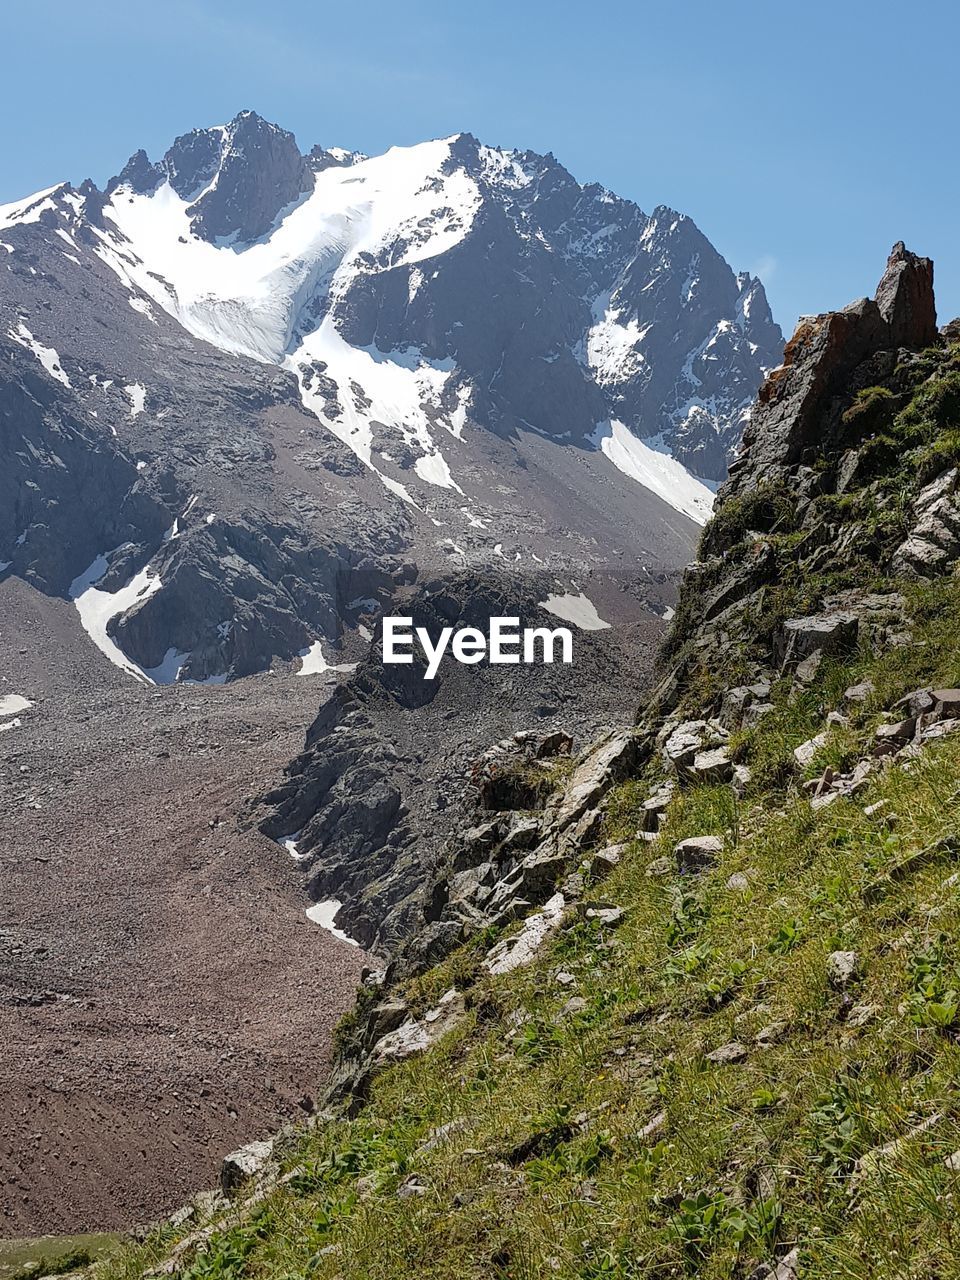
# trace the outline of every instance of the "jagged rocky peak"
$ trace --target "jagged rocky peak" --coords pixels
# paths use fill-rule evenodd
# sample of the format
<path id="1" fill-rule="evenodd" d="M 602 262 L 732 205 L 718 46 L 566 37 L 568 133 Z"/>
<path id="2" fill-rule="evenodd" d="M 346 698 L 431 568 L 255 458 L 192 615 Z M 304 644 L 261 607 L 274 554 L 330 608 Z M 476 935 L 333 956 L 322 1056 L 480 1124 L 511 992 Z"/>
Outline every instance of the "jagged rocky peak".
<path id="1" fill-rule="evenodd" d="M 161 201 L 147 219 L 141 202 L 114 198 L 105 211 L 112 248 L 126 241 L 145 266 L 137 284 L 197 336 L 238 354 L 275 362 L 290 358 L 306 379 L 319 357 L 338 390 L 319 407 L 337 433 L 358 372 L 338 369 L 345 343 L 383 354 L 417 351 L 421 362 L 456 363 L 441 400 L 429 412 L 458 413 L 469 402 L 472 421 L 506 435 L 530 430 L 615 457 L 665 453 L 709 487 L 723 479 L 763 373 L 780 361 L 783 339 L 758 280 L 735 273 L 691 218 L 661 204 L 651 214 L 595 183 L 582 184 L 552 155 L 491 146 L 466 132 L 373 157 L 319 145 L 302 158 L 291 134 L 246 111 L 228 125 L 194 131 L 178 138 L 159 165 L 138 152 L 115 182 L 148 199 L 167 180 L 184 205 Z M 196 297 L 197 271 L 212 264 L 185 236 L 183 211 L 193 235 L 240 256 L 249 243 L 268 234 L 306 191 L 308 208 L 296 211 L 294 257 L 262 254 L 263 280 L 239 272 L 238 287 L 216 293 L 237 262 L 227 262 Z M 153 265 L 161 239 L 168 240 L 162 268 Z M 260 303 L 265 291 L 273 301 L 268 313 Z"/>
<path id="2" fill-rule="evenodd" d="M 731 467 L 731 476 L 724 492 L 731 495 L 774 475 L 778 469 L 799 462 L 807 450 L 822 448 L 827 432 L 837 427 L 829 412 L 831 399 L 847 389 L 852 374 L 869 358 L 883 352 L 896 353 L 897 349 L 920 350 L 938 338 L 933 287 L 933 263 L 911 252 L 900 241 L 893 249 L 874 299 L 862 298 L 840 311 L 802 318 L 785 349 L 783 363 L 768 376 L 759 393 L 758 403 L 743 437 L 743 454 Z"/>
<path id="3" fill-rule="evenodd" d="M 952 571 L 960 558 L 960 467 L 950 431 L 960 327 L 937 331 L 932 262 L 896 244 L 874 298 L 863 298 L 839 311 L 802 318 L 779 367 L 769 375 L 759 393 L 743 445 L 702 536 L 697 562 L 685 571 L 675 622 L 662 656 L 671 664 L 652 703 L 656 713 L 678 709 L 699 716 L 719 715 L 732 730 L 768 711 L 771 683 L 786 673 L 808 680 L 822 657 L 856 644 L 900 644 L 909 624 L 904 597 L 896 587 L 904 578 L 929 578 Z M 737 688 L 724 689 L 719 673 L 737 671 Z M 886 580 L 887 588 L 865 587 Z"/>
<path id="4" fill-rule="evenodd" d="M 906 249 L 901 240 L 894 246 L 888 259 L 886 270 L 877 289 L 875 300 L 889 329 L 891 342 L 898 347 L 923 347 L 935 341 L 937 334 L 937 323 L 933 279 L 933 263 L 931 259 L 919 257 Z"/>
<path id="5" fill-rule="evenodd" d="M 325 148 L 318 144 L 311 149 L 306 158 L 306 162 L 311 171 L 315 174 L 330 168 L 347 168 L 368 158 L 364 153 L 351 151 L 337 147 Z"/>
<path id="6" fill-rule="evenodd" d="M 737 276 L 691 219 L 666 206 L 658 206 L 649 217 L 608 298 L 595 302 L 595 348 L 599 354 L 608 346 L 615 357 L 600 359 L 603 380 L 622 420 L 652 422 L 675 457 L 695 474 L 720 481 L 743 429 L 745 411 L 755 392 L 758 368 L 768 369 L 780 359 L 783 337 L 773 319 L 761 282 L 747 275 Z M 624 332 L 638 334 L 639 363 L 618 358 Z"/>
<path id="7" fill-rule="evenodd" d="M 197 236 L 214 243 L 225 240 L 246 244 L 267 233 L 282 210 L 312 189 L 316 167 L 301 155 L 293 134 L 267 121 L 252 111 L 241 111 L 228 125 L 194 130 L 177 138 L 160 163 L 152 165 L 143 149 L 137 152 L 108 187 L 109 192 L 125 185 L 142 194 L 150 193 L 165 179 L 182 199 L 193 202 L 190 208 L 191 228 Z"/>

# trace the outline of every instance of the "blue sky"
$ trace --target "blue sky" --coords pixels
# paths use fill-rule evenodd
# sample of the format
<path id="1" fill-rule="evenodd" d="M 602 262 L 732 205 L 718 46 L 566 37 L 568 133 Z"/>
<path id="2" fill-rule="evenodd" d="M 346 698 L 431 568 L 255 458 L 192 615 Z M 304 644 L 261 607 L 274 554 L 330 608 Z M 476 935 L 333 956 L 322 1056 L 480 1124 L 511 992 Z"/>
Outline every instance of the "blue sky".
<path id="1" fill-rule="evenodd" d="M 490 143 L 552 152 L 582 181 L 596 180 L 649 210 L 663 202 L 690 214 L 736 269 L 750 269 L 763 277 L 777 318 L 788 332 L 798 314 L 835 308 L 872 289 L 895 239 L 935 259 L 941 321 L 960 313 L 960 249 L 957 232 L 960 179 L 955 140 L 955 89 L 960 10 L 952 0 L 929 0 L 911 8 L 884 0 L 813 0 L 790 6 L 762 0 L 620 0 L 590 5 L 559 0 L 480 0 L 479 4 L 369 0 L 365 4 L 188 0 L 37 0 L 5 9 L 3 20 L 4 137 L 0 167 L 0 203 L 67 178 L 105 180 L 141 145 L 156 159 L 179 132 L 223 121 L 247 106 L 295 131 L 303 150 L 316 142 L 373 152 L 467 129 Z"/>

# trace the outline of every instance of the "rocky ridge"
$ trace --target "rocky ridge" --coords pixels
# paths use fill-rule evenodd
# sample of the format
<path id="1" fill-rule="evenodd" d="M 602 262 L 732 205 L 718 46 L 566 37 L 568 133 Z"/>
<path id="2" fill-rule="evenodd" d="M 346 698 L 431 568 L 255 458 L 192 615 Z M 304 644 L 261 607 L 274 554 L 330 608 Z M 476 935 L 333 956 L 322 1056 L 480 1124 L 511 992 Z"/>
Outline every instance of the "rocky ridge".
<path id="1" fill-rule="evenodd" d="M 602 849 L 604 797 L 615 784 L 661 761 L 665 771 L 644 803 L 639 839 L 654 840 L 678 785 L 730 784 L 742 795 L 753 781 L 749 766 L 737 764 L 730 737 L 756 726 L 773 710 L 772 687 L 786 676 L 799 691 L 813 683 L 820 665 L 864 645 L 876 650 L 909 642 L 910 626 L 903 594 L 854 585 L 904 568 L 905 550 L 930 530 L 931 504 L 952 498 L 956 467 L 930 477 L 938 462 L 932 458 L 918 473 L 912 526 L 876 517 L 889 476 L 868 459 L 879 452 L 876 417 L 863 408 L 880 400 L 891 417 L 943 363 L 934 312 L 932 263 L 895 245 L 875 298 L 801 323 L 783 362 L 764 384 L 741 455 L 719 497 L 716 516 L 705 531 L 698 562 L 686 571 L 675 624 L 663 652 L 671 664 L 634 729 L 604 738 L 575 763 L 563 786 L 544 804 L 536 798 L 536 767 L 555 750 L 570 753 L 568 738 L 520 731 L 478 760 L 477 825 L 456 831 L 429 861 L 441 869 L 431 882 L 400 861 L 391 882 L 426 883 L 386 951 L 392 958 L 387 981 L 424 970 L 480 930 L 502 927 L 558 895 L 561 909 L 616 866 L 620 851 Z M 878 729 L 875 752 L 844 770 L 828 767 L 807 785 L 815 809 L 859 792 L 894 751 L 900 760 L 952 728 L 954 720 L 928 692 L 925 718 L 900 719 Z M 358 1059 L 349 1057 L 335 1089 L 362 1092 L 371 1069 L 435 1038 L 401 1035 L 388 1053 L 376 1046 L 384 1030 L 374 1002 Z M 674 855 L 681 872 L 702 870 L 721 849 L 712 834 L 678 845 Z M 794 749 L 795 765 L 807 766 L 825 746 L 831 728 L 849 723 L 838 709 L 821 734 Z M 947 543 L 932 560 L 937 572 L 960 555 L 960 532 L 941 522 L 936 527 Z M 334 861 L 322 883 L 347 898 L 350 884 Z M 855 517 L 869 498 L 873 541 Z M 911 575 L 930 571 L 930 564 L 917 555 L 906 565 Z M 390 1022 L 402 1023 L 402 1008 L 390 997 Z M 738 672 L 741 683 L 723 687 L 720 673 Z M 817 610 L 803 616 L 787 616 L 795 603 Z M 671 859 L 651 871 L 667 875 L 675 865 Z M 322 826 L 330 811 L 320 806 L 316 820 Z M 789 555 L 789 577 L 779 557 Z"/>

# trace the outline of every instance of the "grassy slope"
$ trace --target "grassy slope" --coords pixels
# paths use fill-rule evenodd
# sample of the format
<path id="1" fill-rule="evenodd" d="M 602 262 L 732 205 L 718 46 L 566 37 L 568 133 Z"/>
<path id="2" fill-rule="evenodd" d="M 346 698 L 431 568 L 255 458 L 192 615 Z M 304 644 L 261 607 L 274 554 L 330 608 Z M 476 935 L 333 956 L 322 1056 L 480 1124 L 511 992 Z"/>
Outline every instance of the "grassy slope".
<path id="1" fill-rule="evenodd" d="M 849 728 L 835 731 L 818 765 L 864 752 L 880 711 L 920 684 L 960 685 L 960 582 L 913 588 L 881 579 L 876 566 L 903 532 L 904 502 L 890 500 L 932 450 L 934 468 L 960 457 L 957 348 L 945 356 L 928 355 L 924 377 L 940 363 L 942 378 L 889 406 L 878 392 L 859 397 L 875 419 L 879 477 L 833 506 L 860 527 L 866 555 L 851 581 L 905 589 L 914 623 L 912 644 L 822 667 L 813 690 L 791 700 L 786 686 L 773 690 L 776 709 L 736 742 L 738 757 L 752 765 L 756 783 L 740 803 L 728 788 L 702 788 L 678 794 L 657 845 L 636 844 L 595 897 L 625 908 L 620 927 L 606 929 L 574 916 L 530 968 L 493 980 L 478 970 L 485 939 L 463 949 L 409 993 L 424 1007 L 453 981 L 467 990 L 468 1017 L 429 1054 L 383 1074 L 357 1120 L 329 1123 L 290 1145 L 287 1162 L 306 1171 L 213 1241 L 189 1272 L 193 1278 L 319 1277 L 364 1280 L 395 1278 L 736 1276 L 798 1244 L 804 1277 L 960 1276 L 960 1231 L 955 1212 L 960 1177 L 943 1160 L 960 1147 L 957 1021 L 960 1002 L 960 855 L 954 857 L 960 784 L 960 736 L 930 746 L 908 770 L 892 767 L 857 797 L 816 813 L 787 781 L 792 748 L 817 732 L 847 686 L 869 675 L 877 690 Z M 762 650 L 777 621 L 848 580 L 790 581 L 789 568 L 798 537 L 785 512 L 767 530 L 784 572 L 756 632 Z M 699 880 L 649 878 L 646 867 L 684 835 L 726 833 L 725 849 L 717 869 Z M 654 772 L 611 796 L 606 835 L 630 839 Z M 99 1268 L 105 1280 L 131 1277 L 162 1257 L 176 1234 L 167 1229 Z M 835 949 L 856 950 L 862 972 L 846 996 L 829 985 L 826 957 Z M 856 1174 L 857 1160 L 934 1116 L 938 1121 L 866 1174 Z M 942 851 L 878 893 L 872 889 L 885 872 L 948 836 Z M 736 1039 L 747 1051 L 736 1063 L 716 1064 L 705 1055 Z M 867 817 L 863 806 L 882 800 L 897 822 Z M 738 870 L 749 877 L 746 890 L 726 885 Z M 413 1174 L 420 1194 L 397 1195 Z M 444 1140 L 430 1143 L 431 1132 L 453 1122 Z M 850 1005 L 873 1007 L 862 1025 Z M 886 455 L 903 461 L 899 479 Z M 774 1027 L 765 1048 L 756 1033 Z"/>
<path id="2" fill-rule="evenodd" d="M 626 920 L 613 931 L 573 921 L 529 970 L 472 983 L 469 1018 L 431 1053 L 383 1075 L 361 1117 L 316 1131 L 288 1153 L 307 1172 L 194 1263 L 194 1277 L 318 1276 L 370 1280 L 391 1277 L 589 1277 L 684 1273 L 727 1277 L 798 1242 L 806 1276 L 958 1275 L 960 1236 L 954 1200 L 959 1178 L 942 1163 L 960 1144 L 956 1083 L 960 1054 L 946 1015 L 960 1000 L 960 890 L 948 852 L 876 897 L 863 889 L 906 856 L 957 830 L 960 739 L 931 746 L 909 773 L 894 767 L 859 797 L 814 814 L 804 799 L 762 789 L 737 806 L 728 788 L 704 788 L 679 795 L 658 845 L 637 847 L 603 888 L 602 899 L 625 907 Z M 921 682 L 960 684 L 960 657 L 952 642 L 960 615 L 960 588 L 951 585 L 932 609 L 930 592 L 915 594 L 917 629 L 912 647 L 825 670 L 815 691 L 794 704 L 783 701 L 741 752 L 786 752 L 816 730 L 842 686 L 870 673 L 879 707 Z M 726 831 L 726 850 L 716 871 L 699 881 L 650 879 L 645 867 L 684 835 Z M 826 957 L 834 949 L 856 950 L 864 970 L 851 998 L 877 1009 L 861 1029 L 845 1025 L 845 1001 L 828 983 Z M 938 1112 L 945 1118 L 852 1192 L 850 1173 L 857 1158 Z M 646 786 L 629 782 L 612 798 L 609 836 L 630 835 Z M 477 971 L 469 948 L 430 976 L 429 998 L 455 973 L 462 983 Z M 134 1274 L 165 1245 L 159 1237 L 108 1266 L 106 1275 Z M 742 1062 L 717 1066 L 704 1055 L 735 1038 L 749 1050 Z M 881 798 L 899 818 L 893 830 L 861 808 Z M 463 1126 L 426 1151 L 430 1131 L 454 1120 Z M 779 1022 L 781 1035 L 768 1048 L 756 1045 L 755 1033 Z M 425 1193 L 401 1199 L 396 1190 L 413 1172 Z M 734 870 L 751 876 L 747 892 L 725 887 Z M 876 718 L 867 708 L 855 732 L 865 742 Z M 571 993 L 587 1002 L 579 1013 L 563 1013 Z M 575 989 L 556 982 L 558 970 L 575 975 Z M 643 1132 L 662 1113 L 660 1128 Z"/>

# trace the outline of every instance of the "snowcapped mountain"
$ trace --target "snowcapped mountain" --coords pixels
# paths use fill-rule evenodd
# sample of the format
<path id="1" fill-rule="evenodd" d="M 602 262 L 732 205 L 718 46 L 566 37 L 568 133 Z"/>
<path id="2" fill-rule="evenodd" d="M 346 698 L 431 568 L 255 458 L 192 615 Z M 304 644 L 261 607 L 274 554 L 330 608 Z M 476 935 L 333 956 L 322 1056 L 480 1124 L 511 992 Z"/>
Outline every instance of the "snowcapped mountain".
<path id="1" fill-rule="evenodd" d="M 106 187 L 63 184 L 0 209 L 0 564 L 46 590 L 74 593 L 82 617 L 146 679 L 222 679 L 292 657 L 362 617 L 361 603 L 423 569 L 508 564 L 530 571 L 614 567 L 649 572 L 685 563 L 739 436 L 764 368 L 779 363 L 782 340 L 758 279 L 735 275 L 689 218 L 661 206 L 650 215 L 596 185 L 581 186 L 553 157 L 488 148 L 467 133 L 370 157 L 334 149 L 301 153 L 291 134 L 245 111 L 227 125 L 184 134 L 157 164 L 140 151 Z"/>

